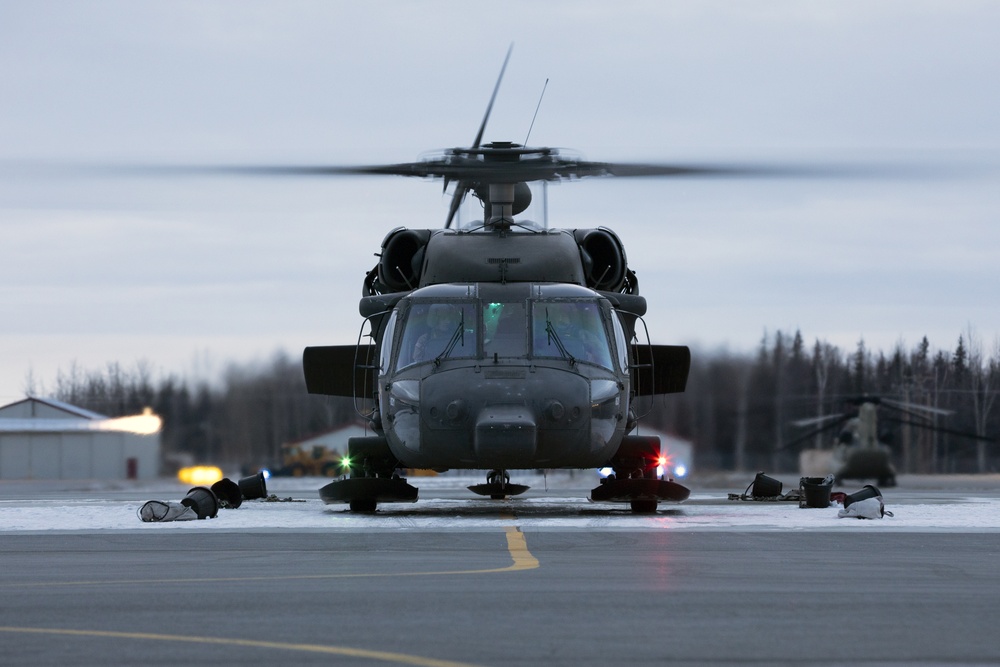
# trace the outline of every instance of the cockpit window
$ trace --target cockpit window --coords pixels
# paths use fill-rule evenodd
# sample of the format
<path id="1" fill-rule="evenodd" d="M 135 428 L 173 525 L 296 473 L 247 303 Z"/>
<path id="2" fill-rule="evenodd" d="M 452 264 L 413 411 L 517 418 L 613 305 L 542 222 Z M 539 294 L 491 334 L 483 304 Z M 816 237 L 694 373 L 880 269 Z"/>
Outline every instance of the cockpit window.
<path id="1" fill-rule="evenodd" d="M 397 312 L 393 311 L 389 316 L 384 332 L 382 342 L 382 347 L 380 351 L 379 364 L 379 374 L 383 374 L 387 372 L 389 367 L 389 360 L 394 334 Z"/>
<path id="2" fill-rule="evenodd" d="M 552 357 L 571 358 L 576 361 L 592 363 L 608 369 L 613 369 L 610 345 L 601 318 L 598 303 L 579 301 L 534 301 L 532 308 L 533 355 L 537 357 Z"/>
<path id="3" fill-rule="evenodd" d="M 612 320 L 615 341 L 618 353 L 618 357 L 621 370 L 625 373 L 629 373 L 629 345 L 623 325 L 620 320 L 620 313 L 616 311 Z"/>
<path id="4" fill-rule="evenodd" d="M 523 301 L 511 303 L 484 303 L 482 308 L 483 320 L 484 354 L 485 358 L 491 358 L 495 355 L 503 357 L 523 357 L 526 353 L 527 328 Z"/>
<path id="5" fill-rule="evenodd" d="M 477 352 L 476 313 L 471 303 L 429 303 L 417 302 L 410 307 L 403 328 L 396 367 L 400 369 L 418 363 L 422 363 L 449 358 L 464 358 L 475 357 Z"/>

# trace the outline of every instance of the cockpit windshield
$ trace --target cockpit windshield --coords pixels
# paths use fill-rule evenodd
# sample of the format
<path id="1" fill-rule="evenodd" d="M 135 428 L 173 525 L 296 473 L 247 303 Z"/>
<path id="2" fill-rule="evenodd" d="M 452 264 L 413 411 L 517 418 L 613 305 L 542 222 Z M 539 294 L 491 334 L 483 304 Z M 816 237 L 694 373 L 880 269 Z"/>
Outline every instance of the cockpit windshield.
<path id="1" fill-rule="evenodd" d="M 440 363 L 446 359 L 553 358 L 597 365 L 610 370 L 614 369 L 612 350 L 599 304 L 592 300 L 559 298 L 529 299 L 514 301 L 413 301 L 395 322 L 395 332 L 386 332 L 389 337 L 399 337 L 395 369 L 399 370 L 421 363 Z"/>
<path id="2" fill-rule="evenodd" d="M 473 305 L 469 303 L 434 303 L 416 302 L 410 308 L 404 325 L 397 364 L 397 368 L 404 368 L 417 363 L 437 361 L 447 358 L 464 358 L 475 357 L 477 353 L 477 317 Z"/>
<path id="3" fill-rule="evenodd" d="M 534 301 L 532 308 L 533 353 L 535 357 L 558 357 L 596 364 L 608 369 L 613 369 L 610 346 L 601 318 L 598 304 L 590 301 Z"/>

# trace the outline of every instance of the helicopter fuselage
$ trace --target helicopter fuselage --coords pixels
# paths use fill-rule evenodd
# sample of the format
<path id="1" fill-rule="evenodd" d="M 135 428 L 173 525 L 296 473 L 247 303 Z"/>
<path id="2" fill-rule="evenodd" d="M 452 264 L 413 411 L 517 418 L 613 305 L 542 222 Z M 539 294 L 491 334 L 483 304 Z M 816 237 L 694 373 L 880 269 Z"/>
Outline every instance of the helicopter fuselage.
<path id="1" fill-rule="evenodd" d="M 639 343 L 635 326 L 647 308 L 618 236 L 608 229 L 547 230 L 530 223 L 513 224 L 503 220 L 471 230 L 394 230 L 384 237 L 379 262 L 365 277 L 359 309 L 368 324 L 371 343 L 306 348 L 302 362 L 310 393 L 353 397 L 362 403 L 374 435 L 350 438 L 344 468 L 351 476 L 320 489 L 325 503 L 349 502 L 353 510 L 370 511 L 380 502 L 412 502 L 418 491 L 398 476 L 403 469 L 488 469 L 487 483 L 469 489 L 497 498 L 522 492 L 528 487 L 510 484 L 508 470 L 612 467 L 616 473 L 591 494 L 594 499 L 631 503 L 634 511 L 654 510 L 658 499 L 686 499 L 687 489 L 655 475 L 661 447 L 657 437 L 630 435 L 637 422 L 633 401 L 638 397 L 684 391 L 690 363 L 688 347 Z"/>
<path id="2" fill-rule="evenodd" d="M 604 465 L 617 452 L 628 423 L 630 392 L 628 345 L 624 326 L 606 298 L 583 286 L 555 283 L 469 283 L 436 285 L 416 290 L 398 302 L 386 322 L 378 357 L 378 402 L 382 425 L 389 449 L 404 466 L 415 468 L 475 468 L 479 469 L 580 468 Z"/>

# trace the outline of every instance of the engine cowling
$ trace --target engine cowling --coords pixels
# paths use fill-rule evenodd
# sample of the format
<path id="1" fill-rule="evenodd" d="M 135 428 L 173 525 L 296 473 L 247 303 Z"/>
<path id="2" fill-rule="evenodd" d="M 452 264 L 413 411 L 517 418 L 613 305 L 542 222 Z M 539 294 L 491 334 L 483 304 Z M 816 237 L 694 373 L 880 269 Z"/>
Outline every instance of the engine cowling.
<path id="1" fill-rule="evenodd" d="M 627 268 L 627 261 L 623 244 L 614 232 L 606 228 L 580 229 L 574 231 L 574 236 L 579 246 L 588 287 L 598 290 L 616 292 L 621 290 L 625 283 Z"/>
<path id="2" fill-rule="evenodd" d="M 416 288 L 420 282 L 426 245 L 431 234 L 430 230 L 408 229 L 400 227 L 390 232 L 384 239 L 378 267 L 378 281 L 390 292 L 408 291 Z"/>

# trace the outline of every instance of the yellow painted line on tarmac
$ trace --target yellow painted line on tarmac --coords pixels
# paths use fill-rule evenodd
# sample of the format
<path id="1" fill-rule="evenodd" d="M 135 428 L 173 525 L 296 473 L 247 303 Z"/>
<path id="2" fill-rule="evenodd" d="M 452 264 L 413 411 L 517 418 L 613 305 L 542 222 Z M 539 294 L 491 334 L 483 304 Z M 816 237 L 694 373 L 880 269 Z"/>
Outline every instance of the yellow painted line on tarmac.
<path id="1" fill-rule="evenodd" d="M 514 563 L 507 568 L 499 571 L 511 571 L 537 569 L 541 566 L 536 557 L 531 554 L 527 547 L 526 539 L 523 533 L 515 527 L 507 527 L 506 534 L 508 549 Z"/>
<path id="2" fill-rule="evenodd" d="M 422 657 L 399 653 L 326 645 L 277 642 L 216 637 L 191 636 L 136 632 L 122 632 L 91 630 L 57 629 L 30 627 L 0 626 L 0 632 L 43 635 L 52 635 L 159 641 L 271 649 L 352 657 L 425 667 L 473 667 L 468 663 L 463 663 Z"/>
<path id="3" fill-rule="evenodd" d="M 505 531 L 508 552 L 512 560 L 511 565 L 495 568 L 416 572 L 315 574 L 311 575 L 275 575 L 239 577 L 204 577 L 149 579 L 94 580 L 55 582 L 33 582 L 2 584 L 0 589 L 11 588 L 37 588 L 71 586 L 122 585 L 133 584 L 206 583 L 261 581 L 319 580 L 330 579 L 430 576 L 487 574 L 511 572 L 535 569 L 540 567 L 539 561 L 528 549 L 524 534 L 515 526 L 506 526 Z M 512 515 L 502 517 L 513 519 Z"/>

